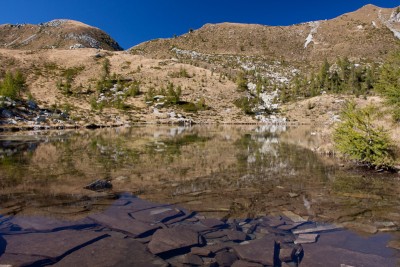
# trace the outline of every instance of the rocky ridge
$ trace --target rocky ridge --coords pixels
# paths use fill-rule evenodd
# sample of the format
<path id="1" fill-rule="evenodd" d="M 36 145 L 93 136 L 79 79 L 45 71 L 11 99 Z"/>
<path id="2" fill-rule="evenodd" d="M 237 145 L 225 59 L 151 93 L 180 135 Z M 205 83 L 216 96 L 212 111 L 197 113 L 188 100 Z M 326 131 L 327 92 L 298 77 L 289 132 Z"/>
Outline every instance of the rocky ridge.
<path id="1" fill-rule="evenodd" d="M 45 23 L 41 23 L 37 25 L 29 24 L 6 24 L 0 25 L 0 47 L 11 49 L 21 49 L 25 50 L 38 49 L 68 49 L 91 48 L 103 49 L 107 50 L 116 51 L 122 50 L 119 44 L 106 33 L 98 28 L 92 27 L 83 23 L 71 20 L 63 19 L 57 19 Z"/>
<path id="2" fill-rule="evenodd" d="M 387 52 L 399 47 L 399 35 L 400 25 L 398 17 L 398 9 L 382 8 L 372 5 L 366 5 L 358 10 L 329 20 L 310 22 L 288 26 L 269 26 L 250 24 L 224 23 L 216 24 L 206 24 L 201 28 L 175 38 L 153 40 L 134 46 L 129 50 L 133 53 L 161 58 L 172 57 L 181 57 L 184 50 L 184 56 L 190 56 L 194 60 L 198 60 L 196 53 L 218 56 L 226 56 L 235 55 L 239 57 L 260 57 L 265 61 L 273 61 L 278 59 L 293 64 L 298 64 L 322 62 L 325 58 L 334 60 L 338 56 L 353 58 L 363 58 L 373 60 L 382 60 Z M 202 61 L 213 64 L 212 60 L 206 59 Z"/>

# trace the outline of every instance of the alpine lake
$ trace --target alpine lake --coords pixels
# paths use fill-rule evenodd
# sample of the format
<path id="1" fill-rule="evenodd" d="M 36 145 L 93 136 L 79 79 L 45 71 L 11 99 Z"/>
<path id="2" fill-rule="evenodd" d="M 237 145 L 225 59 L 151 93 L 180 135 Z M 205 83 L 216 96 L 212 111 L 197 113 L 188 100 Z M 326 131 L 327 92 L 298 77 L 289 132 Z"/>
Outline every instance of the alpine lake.
<path id="1" fill-rule="evenodd" d="M 7 132 L 0 133 L 0 265 L 21 266 L 290 266 L 398 266 L 400 257 L 400 236 L 398 232 L 400 221 L 400 177 L 398 173 L 380 172 L 342 165 L 336 158 L 314 152 L 323 142 L 310 126 L 252 125 L 198 125 L 187 127 L 154 125 L 88 130 L 63 130 Z M 97 180 L 109 181 L 112 187 L 99 190 L 89 190 L 84 187 Z M 188 241 L 192 232 L 196 232 L 195 242 Z M 271 256 L 263 249 L 270 244 Z M 212 250 L 217 244 L 224 249 Z"/>

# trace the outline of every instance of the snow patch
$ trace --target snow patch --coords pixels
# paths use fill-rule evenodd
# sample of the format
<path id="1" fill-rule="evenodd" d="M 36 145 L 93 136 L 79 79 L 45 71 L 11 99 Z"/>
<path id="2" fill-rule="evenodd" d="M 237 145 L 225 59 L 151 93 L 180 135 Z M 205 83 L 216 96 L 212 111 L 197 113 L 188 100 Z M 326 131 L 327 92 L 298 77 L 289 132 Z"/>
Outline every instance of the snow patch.
<path id="1" fill-rule="evenodd" d="M 86 34 L 80 34 L 70 33 L 64 37 L 67 39 L 74 39 L 72 40 L 82 41 L 88 43 L 90 47 L 99 49 L 100 48 L 100 42 L 95 39 L 92 37 Z"/>
<path id="2" fill-rule="evenodd" d="M 310 26 L 312 27 L 310 32 L 306 39 L 306 41 L 304 45 L 304 48 L 307 48 L 310 43 L 315 41 L 314 40 L 313 35 L 317 33 L 317 30 L 320 25 L 320 23 L 318 22 L 310 22 L 309 25 Z"/>
<path id="3" fill-rule="evenodd" d="M 396 9 L 391 15 L 391 16 L 389 20 L 389 22 L 394 23 L 399 23 L 400 21 L 400 13 L 399 11 L 398 13 Z"/>
<path id="4" fill-rule="evenodd" d="M 358 25 L 357 28 L 359 30 L 363 30 L 363 26 L 362 25 Z"/>
<path id="5" fill-rule="evenodd" d="M 390 17 L 387 21 L 382 15 L 382 10 L 379 10 L 379 12 L 378 16 L 382 23 L 388 27 L 393 33 L 396 38 L 400 39 L 400 31 L 392 24 L 395 23 L 399 23 L 400 21 L 400 11 L 398 14 L 395 10 L 391 15 Z"/>
<path id="6" fill-rule="evenodd" d="M 304 48 L 308 48 L 307 47 L 313 40 L 313 36 L 311 32 L 306 39 L 306 41 L 304 47 Z"/>
<path id="7" fill-rule="evenodd" d="M 69 47 L 70 50 L 78 49 L 85 48 L 85 46 L 81 44 L 77 43 L 78 44 L 75 44 Z"/>
<path id="8" fill-rule="evenodd" d="M 376 23 L 377 22 L 373 21 L 372 22 L 373 27 L 378 28 Z"/>
<path id="9" fill-rule="evenodd" d="M 36 38 L 36 36 L 38 35 L 34 34 L 33 35 L 22 41 L 21 43 L 25 45 L 27 44 Z"/>
<path id="10" fill-rule="evenodd" d="M 56 19 L 45 23 L 38 24 L 41 26 L 54 27 L 58 27 L 67 22 L 69 21 L 66 19 Z"/>
<path id="11" fill-rule="evenodd" d="M 7 44 L 3 45 L 6 47 L 8 47 L 12 45 L 17 42 L 17 41 L 21 38 L 19 37 L 17 38 L 11 42 Z"/>

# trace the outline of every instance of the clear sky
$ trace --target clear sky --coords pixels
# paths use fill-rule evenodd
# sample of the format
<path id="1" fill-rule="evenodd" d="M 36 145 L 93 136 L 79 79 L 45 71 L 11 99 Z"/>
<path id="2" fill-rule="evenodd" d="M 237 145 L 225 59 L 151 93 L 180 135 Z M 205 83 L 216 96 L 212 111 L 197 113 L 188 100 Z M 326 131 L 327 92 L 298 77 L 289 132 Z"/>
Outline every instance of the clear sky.
<path id="1" fill-rule="evenodd" d="M 58 18 L 66 18 L 80 21 L 99 28 L 107 32 L 126 49 L 141 42 L 157 38 L 164 38 L 185 33 L 190 29 L 197 29 L 207 23 L 231 22 L 264 24 L 265 25 L 288 25 L 315 20 L 328 19 L 333 18 L 344 13 L 353 11 L 369 3 L 382 7 L 394 7 L 400 5 L 400 0 L 302 0 L 181 0 L 92 0 L 88 1 L 82 0 L 0 0 L 2 12 L 0 19 L 0 24 L 9 23 L 29 23 L 36 24 Z"/>

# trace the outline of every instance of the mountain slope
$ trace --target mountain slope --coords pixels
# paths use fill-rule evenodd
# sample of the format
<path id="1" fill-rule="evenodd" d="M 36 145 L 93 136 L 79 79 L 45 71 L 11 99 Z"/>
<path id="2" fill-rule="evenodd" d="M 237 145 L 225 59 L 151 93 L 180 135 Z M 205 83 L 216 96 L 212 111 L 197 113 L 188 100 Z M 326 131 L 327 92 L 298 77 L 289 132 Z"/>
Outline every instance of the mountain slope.
<path id="1" fill-rule="evenodd" d="M 330 20 L 310 22 L 291 26 L 268 26 L 245 24 L 226 23 L 216 24 L 206 24 L 202 28 L 175 38 L 154 40 L 137 45 L 131 49 L 132 53 L 161 58 L 172 57 L 179 57 L 176 49 L 188 51 L 193 51 L 204 54 L 217 54 L 261 57 L 267 60 L 274 60 L 281 59 L 291 62 L 320 62 L 326 58 L 334 59 L 338 56 L 344 57 L 365 58 L 375 60 L 381 60 L 388 51 L 400 48 L 400 15 L 397 9 L 384 9 L 371 5 L 367 5 L 354 12 L 346 14 Z M 196 55 L 192 56 L 194 60 Z"/>
<path id="2" fill-rule="evenodd" d="M 27 24 L 20 24 L 16 25 L 8 24 L 0 25 L 0 46 L 9 49 L 45 49 L 56 48 L 60 49 L 81 48 L 95 48 L 115 51 L 122 50 L 118 43 L 110 37 L 107 33 L 97 28 L 76 21 L 60 19 L 37 25 Z"/>

